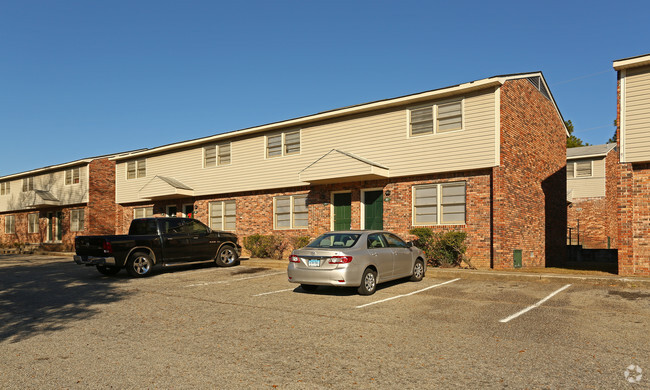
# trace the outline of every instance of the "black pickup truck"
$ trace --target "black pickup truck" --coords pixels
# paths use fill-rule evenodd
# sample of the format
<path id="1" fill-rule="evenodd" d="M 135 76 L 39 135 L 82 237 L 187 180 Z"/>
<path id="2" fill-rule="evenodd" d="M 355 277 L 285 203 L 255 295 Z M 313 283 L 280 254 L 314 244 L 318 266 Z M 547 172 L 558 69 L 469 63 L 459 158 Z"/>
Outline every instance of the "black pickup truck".
<path id="1" fill-rule="evenodd" d="M 76 254 L 73 258 L 77 264 L 96 266 L 99 272 L 106 275 L 115 275 L 124 267 L 131 276 L 142 277 L 151 274 L 153 266 L 164 266 L 186 264 L 197 262 L 214 261 L 217 265 L 226 267 L 236 265 L 242 250 L 234 233 L 212 230 L 201 222 L 190 218 L 172 218 L 145 218 L 135 219 L 131 223 L 128 235 L 84 236 L 78 236 L 75 240 L 75 248 Z"/>

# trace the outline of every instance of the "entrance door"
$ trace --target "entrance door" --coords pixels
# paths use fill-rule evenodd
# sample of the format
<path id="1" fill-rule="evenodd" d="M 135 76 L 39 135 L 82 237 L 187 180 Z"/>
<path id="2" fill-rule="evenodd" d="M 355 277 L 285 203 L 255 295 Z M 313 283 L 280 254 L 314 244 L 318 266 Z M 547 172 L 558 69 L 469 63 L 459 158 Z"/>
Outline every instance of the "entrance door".
<path id="1" fill-rule="evenodd" d="M 55 227 L 54 221 L 54 217 L 52 212 L 48 212 L 47 215 L 47 242 L 51 242 L 54 241 L 54 225 Z"/>
<path id="2" fill-rule="evenodd" d="M 334 227 L 333 225 L 335 231 L 346 230 L 350 230 L 351 226 L 351 193 L 335 193 L 333 196 L 334 220 Z"/>
<path id="3" fill-rule="evenodd" d="M 177 215 L 177 206 L 175 205 L 171 205 L 167 206 L 167 213 L 166 211 L 167 216 L 172 217 L 176 217 Z"/>
<path id="4" fill-rule="evenodd" d="M 63 224 L 62 226 L 63 218 L 62 219 L 63 213 L 59 212 L 54 213 L 49 211 L 47 214 L 47 242 L 58 242 L 62 241 L 63 229 Z"/>
<path id="5" fill-rule="evenodd" d="M 183 217 L 192 218 L 194 218 L 194 205 L 192 204 L 184 204 L 183 207 Z"/>
<path id="6" fill-rule="evenodd" d="M 364 229 L 369 230 L 383 230 L 383 190 L 374 190 L 372 191 L 363 191 L 364 217 Z"/>
<path id="7" fill-rule="evenodd" d="M 57 212 L 56 215 L 56 231 L 55 238 L 56 236 L 56 241 L 60 242 L 62 241 L 63 231 L 63 213 L 61 212 Z"/>

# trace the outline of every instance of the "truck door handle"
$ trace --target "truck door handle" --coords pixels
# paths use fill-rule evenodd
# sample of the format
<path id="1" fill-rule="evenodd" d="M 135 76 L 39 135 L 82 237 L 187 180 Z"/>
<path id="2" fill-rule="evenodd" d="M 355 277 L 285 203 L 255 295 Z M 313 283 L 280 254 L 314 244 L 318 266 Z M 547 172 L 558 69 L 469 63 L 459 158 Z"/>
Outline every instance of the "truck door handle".
<path id="1" fill-rule="evenodd" d="M 197 240 L 199 237 L 198 236 L 194 236 L 193 239 Z"/>

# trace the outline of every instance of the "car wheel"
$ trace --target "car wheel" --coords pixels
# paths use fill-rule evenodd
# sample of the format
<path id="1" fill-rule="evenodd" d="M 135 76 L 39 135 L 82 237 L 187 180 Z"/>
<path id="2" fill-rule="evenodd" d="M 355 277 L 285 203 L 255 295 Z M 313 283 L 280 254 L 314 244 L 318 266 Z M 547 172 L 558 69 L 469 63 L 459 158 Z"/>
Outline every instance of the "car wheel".
<path id="1" fill-rule="evenodd" d="M 361 284 L 358 289 L 358 293 L 361 295 L 371 295 L 375 293 L 376 289 L 376 284 L 377 276 L 376 272 L 369 268 L 367 268 L 364 272 L 361 280 Z"/>
<path id="2" fill-rule="evenodd" d="M 137 277 L 144 277 L 150 275 L 152 271 L 153 266 L 153 262 L 150 256 L 145 253 L 139 252 L 133 254 L 127 262 L 126 269 L 130 276 Z"/>
<path id="3" fill-rule="evenodd" d="M 233 247 L 228 245 L 224 245 L 224 246 L 220 248 L 215 259 L 215 262 L 218 266 L 227 267 L 233 266 L 237 264 L 238 257 L 237 253 Z"/>
<path id="4" fill-rule="evenodd" d="M 418 258 L 415 262 L 413 269 L 413 273 L 410 279 L 410 281 L 417 282 L 421 281 L 423 279 L 424 275 L 424 264 L 422 260 Z"/>
<path id="5" fill-rule="evenodd" d="M 314 292 L 317 288 L 319 286 L 307 284 L 301 284 L 300 286 L 304 291 L 309 292 Z"/>
<path id="6" fill-rule="evenodd" d="M 97 265 L 96 267 L 99 272 L 104 275 L 111 276 L 116 274 L 120 271 L 120 267 L 109 266 Z"/>

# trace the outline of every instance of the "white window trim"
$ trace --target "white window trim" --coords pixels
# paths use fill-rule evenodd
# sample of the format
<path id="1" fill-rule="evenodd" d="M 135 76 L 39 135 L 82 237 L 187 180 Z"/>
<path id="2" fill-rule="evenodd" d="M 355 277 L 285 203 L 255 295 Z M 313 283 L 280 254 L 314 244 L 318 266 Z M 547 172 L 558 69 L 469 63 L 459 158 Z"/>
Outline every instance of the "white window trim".
<path id="1" fill-rule="evenodd" d="M 225 231 L 229 231 L 234 232 L 237 228 L 237 203 L 235 199 L 227 199 L 223 200 L 213 201 L 208 203 L 208 226 L 213 230 L 212 223 L 212 207 L 211 207 L 213 203 L 219 203 L 221 206 L 221 216 L 222 218 L 221 223 L 221 227 L 217 230 Z M 235 230 L 226 230 L 226 213 L 225 215 L 226 208 L 226 202 L 235 202 L 235 213 L 234 217 L 235 221 Z"/>
<path id="2" fill-rule="evenodd" d="M 366 192 L 375 191 L 382 191 L 382 200 L 383 198 L 383 193 L 384 189 L 380 187 L 376 187 L 378 188 L 366 188 L 361 190 L 360 203 L 360 229 L 363 230 L 365 229 L 365 197 Z"/>
<path id="3" fill-rule="evenodd" d="M 125 165 L 125 176 L 126 180 L 136 180 L 142 178 L 146 178 L 147 176 L 147 158 L 140 158 L 142 159 L 131 160 L 126 162 Z M 129 162 L 133 162 L 135 166 L 135 177 L 131 178 L 128 177 L 128 168 Z M 139 163 L 140 161 L 144 161 L 145 167 L 145 172 L 143 176 L 139 176 L 138 174 L 139 170 Z"/>
<path id="4" fill-rule="evenodd" d="M 273 230 L 307 230 L 309 227 L 309 220 L 307 218 L 307 226 L 303 227 L 294 227 L 294 197 L 299 196 L 303 196 L 308 199 L 308 193 L 303 194 L 283 195 L 274 196 L 273 201 Z M 279 197 L 290 199 L 290 210 L 289 215 L 290 227 L 285 227 L 287 228 L 277 226 L 276 202 Z M 308 208 L 307 213 L 307 217 L 309 218 L 309 210 Z"/>
<path id="5" fill-rule="evenodd" d="M 64 175 L 64 185 L 68 186 L 81 184 L 81 171 L 80 167 L 78 167 L 74 168 L 66 169 Z M 77 176 L 79 181 L 78 183 L 74 183 L 74 172 L 76 169 L 78 173 Z M 67 183 L 68 179 L 68 174 L 70 174 L 70 183 Z"/>
<path id="6" fill-rule="evenodd" d="M 4 233 L 7 234 L 15 234 L 15 226 L 16 220 L 15 215 L 7 215 L 6 214 L 4 223 L 5 221 Z M 11 225 L 7 224 L 9 219 L 11 220 Z M 11 229 L 9 229 L 9 226 L 11 226 Z"/>
<path id="7" fill-rule="evenodd" d="M 301 155 L 303 150 L 302 143 L 302 129 L 296 129 L 292 130 L 285 130 L 283 131 L 265 135 L 264 149 L 264 153 L 265 159 L 274 159 L 289 156 L 297 156 Z M 296 153 L 292 153 L 288 154 L 285 152 L 286 146 L 285 138 L 287 133 L 293 133 L 295 132 L 299 133 L 298 134 L 300 151 Z M 276 156 L 268 156 L 268 141 L 269 137 L 278 136 L 276 135 L 281 135 L 281 154 Z"/>
<path id="8" fill-rule="evenodd" d="M 411 225 L 416 227 L 437 226 L 463 226 L 467 224 L 467 181 L 463 180 L 458 181 L 454 181 L 435 183 L 414 185 L 411 187 L 412 191 L 411 213 L 412 217 Z M 465 183 L 465 220 L 461 223 L 442 223 L 442 186 L 449 184 L 456 184 L 459 183 Z M 436 187 L 436 224 L 420 224 L 416 223 L 415 198 L 416 188 L 428 188 Z"/>
<path id="9" fill-rule="evenodd" d="M 0 183 L 0 195 L 4 196 L 6 195 L 10 195 L 11 185 L 10 186 L 10 181 L 5 181 Z"/>
<path id="10" fill-rule="evenodd" d="M 580 160 L 572 160 L 570 162 L 573 167 L 573 177 L 569 178 L 569 180 L 578 179 L 589 179 L 595 177 L 594 174 L 594 160 L 589 160 L 591 165 L 590 170 L 590 175 L 586 176 L 577 176 L 577 162 Z"/>
<path id="11" fill-rule="evenodd" d="M 406 128 L 407 138 L 417 138 L 429 136 L 452 134 L 457 132 L 466 131 L 466 123 L 465 96 L 462 96 L 426 104 L 413 106 L 406 109 L 407 113 Z M 439 132 L 438 127 L 438 106 L 456 102 L 461 102 L 461 129 Z M 411 132 L 411 111 L 417 109 L 424 108 L 427 107 L 432 107 L 433 111 L 433 125 L 432 132 L 428 133 L 413 135 Z"/>
<path id="12" fill-rule="evenodd" d="M 27 222 L 28 234 L 34 234 L 39 233 L 40 228 L 39 219 L 39 213 L 28 213 L 28 220 Z M 36 217 L 36 225 L 34 231 L 31 230 L 32 226 L 30 222 L 30 217 L 31 215 L 35 215 Z"/>

